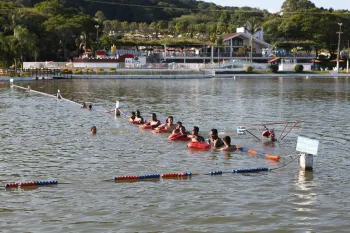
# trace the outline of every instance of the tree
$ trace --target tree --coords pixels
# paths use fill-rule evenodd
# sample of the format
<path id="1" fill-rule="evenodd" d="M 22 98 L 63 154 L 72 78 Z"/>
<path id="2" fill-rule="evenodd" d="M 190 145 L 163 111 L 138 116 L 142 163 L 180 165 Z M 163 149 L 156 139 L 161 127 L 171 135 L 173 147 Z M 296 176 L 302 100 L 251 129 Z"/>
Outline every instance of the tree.
<path id="1" fill-rule="evenodd" d="M 44 24 L 45 27 L 48 32 L 51 33 L 57 37 L 56 42 L 60 41 L 62 44 L 64 53 L 64 57 L 67 58 L 67 45 L 73 38 L 74 34 L 79 34 L 82 28 L 81 20 L 80 15 L 76 15 L 71 17 L 67 17 L 64 15 L 56 15 L 56 16 L 49 18 Z"/>
<path id="2" fill-rule="evenodd" d="M 35 34 L 33 34 L 29 33 L 28 29 L 24 28 L 20 26 L 16 26 L 14 30 L 14 33 L 11 42 L 11 49 L 14 55 L 13 56 L 15 64 L 15 69 L 17 69 L 17 61 L 23 61 L 23 57 L 24 55 L 28 56 L 32 56 L 36 58 L 38 57 L 36 57 L 38 53 L 37 38 Z"/>
<path id="3" fill-rule="evenodd" d="M 308 0 L 285 0 L 282 5 L 281 7 L 281 11 L 285 13 L 292 13 L 298 10 L 303 9 L 305 10 L 306 9 L 316 8 L 315 4 Z"/>
<path id="4" fill-rule="evenodd" d="M 105 15 L 104 14 L 101 10 L 100 10 L 96 12 L 95 17 L 96 21 L 100 24 L 104 24 L 103 23 L 106 19 Z"/>

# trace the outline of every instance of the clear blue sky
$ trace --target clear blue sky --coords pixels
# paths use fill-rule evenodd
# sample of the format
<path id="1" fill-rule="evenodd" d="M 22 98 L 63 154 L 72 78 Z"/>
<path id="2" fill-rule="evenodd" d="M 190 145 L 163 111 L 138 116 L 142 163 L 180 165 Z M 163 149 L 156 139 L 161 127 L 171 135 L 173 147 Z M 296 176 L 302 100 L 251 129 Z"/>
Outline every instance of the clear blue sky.
<path id="1" fill-rule="evenodd" d="M 202 1 L 208 2 L 212 2 L 218 5 L 225 6 L 232 6 L 241 7 L 245 6 L 258 8 L 263 9 L 265 9 L 272 13 L 276 12 L 280 10 L 284 0 L 204 0 Z M 310 0 L 318 7 L 338 9 L 344 9 L 349 10 L 350 8 L 350 0 Z"/>

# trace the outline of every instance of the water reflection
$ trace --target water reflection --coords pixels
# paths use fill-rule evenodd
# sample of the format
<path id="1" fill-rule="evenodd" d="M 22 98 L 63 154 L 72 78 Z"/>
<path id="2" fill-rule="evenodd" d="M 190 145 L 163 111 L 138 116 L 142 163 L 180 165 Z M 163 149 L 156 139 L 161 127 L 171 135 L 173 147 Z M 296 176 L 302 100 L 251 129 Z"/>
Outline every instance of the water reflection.
<path id="1" fill-rule="evenodd" d="M 296 187 L 298 192 L 297 192 L 296 196 L 300 199 L 295 203 L 299 206 L 303 206 L 296 209 L 299 211 L 310 211 L 310 209 L 305 207 L 307 206 L 311 207 L 311 205 L 315 204 L 316 200 L 316 194 L 313 190 L 314 185 L 313 184 L 313 172 L 311 171 L 306 171 L 300 170 L 299 173 L 298 178 L 296 181 Z"/>

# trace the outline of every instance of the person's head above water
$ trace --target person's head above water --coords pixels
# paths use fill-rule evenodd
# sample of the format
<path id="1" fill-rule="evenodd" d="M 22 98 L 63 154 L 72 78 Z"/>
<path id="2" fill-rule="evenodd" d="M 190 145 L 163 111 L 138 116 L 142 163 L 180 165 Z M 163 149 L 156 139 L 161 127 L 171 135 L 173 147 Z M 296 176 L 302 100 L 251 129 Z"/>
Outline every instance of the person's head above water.
<path id="1" fill-rule="evenodd" d="M 133 111 L 131 112 L 132 116 L 135 116 L 137 114 Z"/>
<path id="2" fill-rule="evenodd" d="M 231 141 L 231 138 L 229 136 L 225 136 L 223 139 L 224 143 L 227 143 L 225 144 L 230 145 Z"/>
<path id="3" fill-rule="evenodd" d="M 156 113 L 152 113 L 152 120 L 154 121 L 158 120 L 157 119 Z"/>
<path id="4" fill-rule="evenodd" d="M 84 108 L 86 108 L 87 107 L 85 102 L 84 102 L 81 107 Z"/>
<path id="5" fill-rule="evenodd" d="M 199 130 L 199 127 L 195 126 L 194 126 L 192 131 L 194 135 L 195 134 L 198 134 Z"/>
<path id="6" fill-rule="evenodd" d="M 138 110 L 136 110 L 136 116 L 140 117 L 140 111 Z"/>
<path id="7" fill-rule="evenodd" d="M 91 135 L 92 134 L 96 134 L 97 133 L 97 129 L 96 126 L 92 126 L 90 130 Z"/>
<path id="8" fill-rule="evenodd" d="M 167 123 L 173 124 L 173 116 L 168 116 Z"/>
<path id="9" fill-rule="evenodd" d="M 218 137 L 218 133 L 217 129 L 212 129 L 210 133 L 210 135 L 212 138 L 213 139 L 217 139 Z"/>
<path id="10" fill-rule="evenodd" d="M 89 108 L 89 110 L 92 110 L 92 105 L 90 103 Z"/>

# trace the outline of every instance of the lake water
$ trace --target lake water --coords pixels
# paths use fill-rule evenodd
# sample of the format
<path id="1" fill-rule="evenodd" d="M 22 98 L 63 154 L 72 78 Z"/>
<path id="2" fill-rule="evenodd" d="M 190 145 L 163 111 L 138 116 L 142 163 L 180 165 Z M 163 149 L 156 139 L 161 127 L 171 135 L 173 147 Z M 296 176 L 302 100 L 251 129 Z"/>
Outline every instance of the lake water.
<path id="1" fill-rule="evenodd" d="M 1 232 L 347 232 L 350 226 L 349 183 L 349 153 L 350 87 L 348 79 L 286 79 L 273 78 L 265 79 L 113 80 L 69 80 L 37 81 L 15 84 L 54 95 L 60 89 L 63 97 L 78 102 L 92 103 L 95 111 L 88 111 L 68 102 L 6 86 L 0 88 L 0 119 L 1 129 L 0 178 L 1 186 L 7 183 L 40 180 L 57 180 L 63 184 L 29 189 L 0 189 L 0 218 Z M 282 168 L 269 172 L 246 174 L 234 174 L 226 173 L 220 176 L 209 176 L 204 174 L 212 171 L 262 167 L 277 168 L 291 161 L 288 156 L 277 162 L 238 151 L 230 154 L 220 152 L 188 150 L 185 142 L 167 141 L 167 135 L 142 131 L 133 125 L 128 124 L 125 116 L 117 119 L 101 111 L 114 108 L 116 99 L 120 101 L 121 105 L 127 112 L 139 109 L 146 119 L 155 111 L 163 122 L 168 115 L 173 115 L 176 121 L 181 120 L 189 131 L 196 124 L 206 139 L 211 128 L 217 128 L 221 136 L 230 135 L 234 144 L 269 153 L 284 156 L 297 154 L 296 149 L 297 136 L 303 136 L 320 141 L 318 153 L 314 158 L 314 172 L 301 172 L 297 160 Z M 259 141 L 249 135 L 235 135 L 237 126 L 255 123 L 286 121 L 291 120 L 305 120 L 303 130 L 292 131 L 285 139 L 274 144 Z M 113 178 L 120 175 L 140 175 L 170 172 L 186 172 L 199 173 L 190 179 L 180 180 L 161 180 L 125 183 L 114 183 Z M 95 124 L 98 131 L 96 135 L 89 135 L 89 128 Z M 277 136 L 284 127 L 276 125 L 275 129 Z"/>

